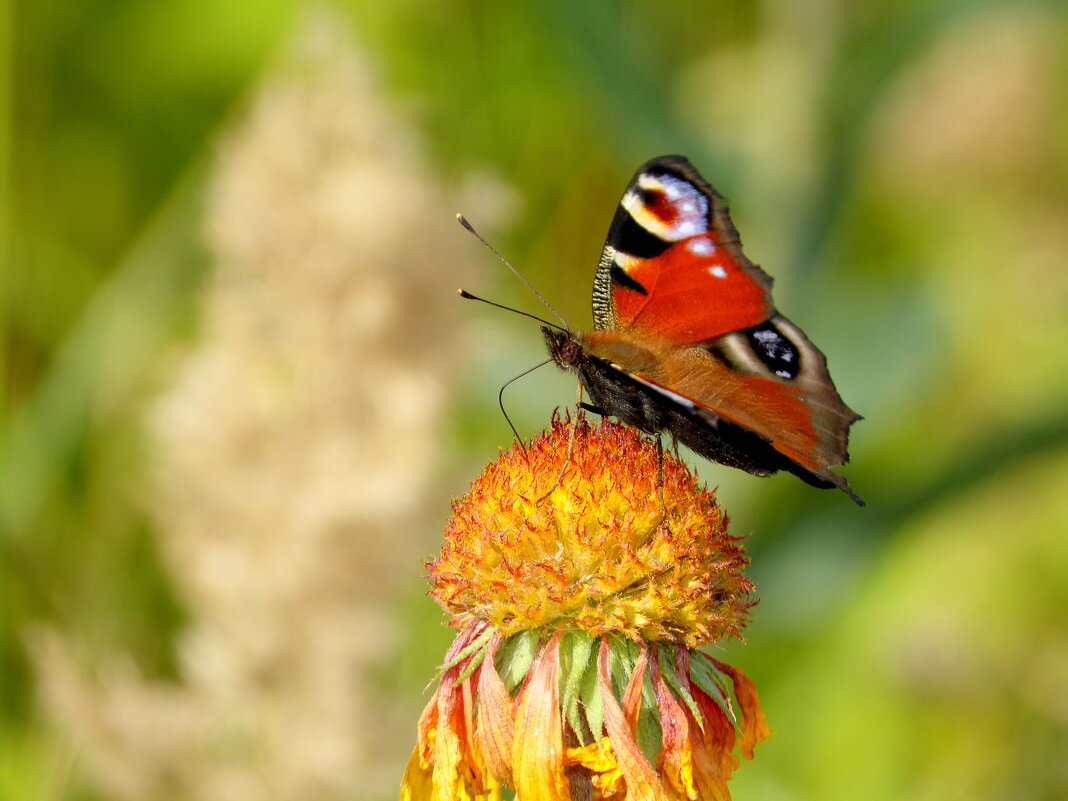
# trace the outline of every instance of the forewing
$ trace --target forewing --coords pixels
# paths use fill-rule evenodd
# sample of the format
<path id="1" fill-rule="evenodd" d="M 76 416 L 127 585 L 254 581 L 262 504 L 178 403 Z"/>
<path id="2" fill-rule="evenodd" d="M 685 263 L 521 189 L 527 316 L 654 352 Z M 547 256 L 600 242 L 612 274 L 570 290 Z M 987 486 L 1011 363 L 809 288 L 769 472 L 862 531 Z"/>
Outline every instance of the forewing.
<path id="1" fill-rule="evenodd" d="M 595 325 L 600 330 L 636 331 L 682 344 L 710 340 L 727 333 L 757 325 L 775 314 L 770 294 L 771 278 L 744 256 L 737 232 L 729 217 L 725 201 L 683 157 L 671 156 L 652 160 L 639 169 L 627 187 L 611 225 L 595 279 L 593 300 Z"/>

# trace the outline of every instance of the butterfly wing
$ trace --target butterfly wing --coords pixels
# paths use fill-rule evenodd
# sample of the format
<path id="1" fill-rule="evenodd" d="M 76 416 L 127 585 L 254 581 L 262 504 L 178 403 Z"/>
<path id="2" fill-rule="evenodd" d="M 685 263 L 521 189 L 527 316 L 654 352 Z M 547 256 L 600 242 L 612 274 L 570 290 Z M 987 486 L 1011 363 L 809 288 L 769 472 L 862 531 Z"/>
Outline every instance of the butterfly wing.
<path id="1" fill-rule="evenodd" d="M 625 191 L 610 228 L 595 279 L 593 302 L 596 329 L 634 329 L 680 342 L 699 342 L 761 323 L 772 315 L 771 278 L 744 256 L 737 232 L 729 217 L 725 201 L 683 157 L 673 156 L 654 159 L 640 167 Z"/>
<path id="2" fill-rule="evenodd" d="M 786 465 L 767 464 L 767 473 L 782 466 L 821 486 L 838 486 L 855 498 L 845 481 L 830 469 L 847 461 L 848 428 L 859 417 L 841 400 L 828 373 L 825 358 L 799 328 L 777 312 L 771 298 L 771 278 L 745 257 L 724 201 L 683 157 L 663 157 L 644 164 L 629 183 L 612 224 L 594 283 L 595 331 L 583 338 L 590 354 L 638 381 L 695 422 L 699 436 L 690 431 L 688 446 L 718 461 L 720 420 L 757 435 L 786 460 Z"/>

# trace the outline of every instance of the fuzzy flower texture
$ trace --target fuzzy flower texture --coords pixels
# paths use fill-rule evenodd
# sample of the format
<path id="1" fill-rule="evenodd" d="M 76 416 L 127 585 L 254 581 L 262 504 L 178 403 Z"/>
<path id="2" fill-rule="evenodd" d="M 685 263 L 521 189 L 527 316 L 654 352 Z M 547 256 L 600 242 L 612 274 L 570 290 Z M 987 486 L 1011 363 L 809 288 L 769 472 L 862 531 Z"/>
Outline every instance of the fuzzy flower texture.
<path id="1" fill-rule="evenodd" d="M 593 426 L 581 418 L 574 423 L 557 421 L 523 450 L 513 448 L 487 467 L 453 508 L 440 556 L 429 564 L 432 593 L 458 632 L 444 662 L 437 689 L 417 724 L 419 738 L 402 781 L 400 801 L 500 799 L 506 787 L 521 801 L 570 801 L 574 799 L 729 801 L 727 782 L 739 763 L 734 750 L 751 759 L 754 745 L 770 734 L 752 681 L 700 649 L 725 637 L 738 637 L 748 618 L 752 585 L 741 572 L 748 562 L 738 540 L 728 534 L 726 517 L 684 464 L 665 453 L 661 480 L 657 448 L 633 429 L 606 422 Z M 566 455 L 573 426 L 572 454 Z"/>

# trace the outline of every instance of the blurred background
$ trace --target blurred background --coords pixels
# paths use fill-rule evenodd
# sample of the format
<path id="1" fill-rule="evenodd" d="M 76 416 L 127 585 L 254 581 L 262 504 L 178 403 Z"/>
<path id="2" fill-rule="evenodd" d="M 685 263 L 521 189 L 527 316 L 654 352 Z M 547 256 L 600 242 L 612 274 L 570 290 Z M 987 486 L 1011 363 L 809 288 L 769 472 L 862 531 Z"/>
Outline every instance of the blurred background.
<path id="1" fill-rule="evenodd" d="M 724 644 L 722 656 L 754 677 L 775 734 L 735 778 L 737 800 L 1068 799 L 1068 7 L 1057 1 L 948 0 L 855 4 L 827 0 L 743 2 L 336 2 L 190 0 L 0 1 L 0 343 L 3 349 L 0 424 L 0 797 L 7 799 L 387 799 L 395 795 L 428 683 L 450 637 L 423 586 L 421 561 L 434 553 L 451 499 L 512 436 L 495 405 L 500 384 L 545 357 L 532 322 L 454 297 L 457 286 L 539 313 L 538 303 L 452 219 L 461 209 L 578 328 L 589 325 L 591 278 L 613 210 L 636 165 L 657 154 L 684 153 L 728 199 L 749 256 L 776 277 L 776 303 L 825 352 L 842 397 L 866 418 L 854 427 L 846 475 L 868 508 L 782 475 L 763 480 L 707 463 L 696 465 L 747 540 L 761 601 L 744 643 Z M 548 366 L 510 387 L 505 402 L 525 436 L 574 399 L 574 383 Z"/>

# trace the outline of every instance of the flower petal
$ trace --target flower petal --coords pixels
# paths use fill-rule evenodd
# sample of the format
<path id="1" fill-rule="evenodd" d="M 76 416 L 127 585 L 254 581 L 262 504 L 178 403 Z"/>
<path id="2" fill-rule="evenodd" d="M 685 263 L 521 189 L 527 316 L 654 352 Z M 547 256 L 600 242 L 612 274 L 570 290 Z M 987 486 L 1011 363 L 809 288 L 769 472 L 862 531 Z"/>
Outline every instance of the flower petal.
<path id="1" fill-rule="evenodd" d="M 565 762 L 570 766 L 582 766 L 592 788 L 596 788 L 597 792 L 592 798 L 601 799 L 613 796 L 621 791 L 624 779 L 608 737 L 602 737 L 599 742 L 591 743 L 585 746 L 567 748 Z M 625 793 L 619 798 L 624 799 Z"/>
<path id="2" fill-rule="evenodd" d="M 642 696 L 644 674 L 648 663 L 648 647 L 642 645 L 623 696 L 623 712 L 631 728 L 632 733 L 637 734 L 638 720 L 641 711 L 640 707 Z"/>
<path id="3" fill-rule="evenodd" d="M 512 785 L 512 754 L 515 726 L 515 710 L 513 700 L 495 667 L 494 658 L 504 635 L 498 634 L 488 644 L 485 657 L 480 668 L 478 682 L 477 739 L 487 764 L 488 770 L 499 782 Z"/>
<path id="4" fill-rule="evenodd" d="M 670 691 L 660 671 L 657 654 L 649 663 L 652 682 L 657 701 L 662 732 L 662 746 L 659 758 L 661 776 L 666 780 L 666 784 L 692 801 L 698 798 L 693 776 L 693 757 L 688 720 L 685 711 Z"/>
<path id="5" fill-rule="evenodd" d="M 462 740 L 463 728 L 462 689 L 454 684 L 459 671 L 455 666 L 443 674 L 437 696 L 437 706 L 438 724 L 433 743 L 433 799 L 442 801 L 463 798 L 464 749 Z"/>
<path id="6" fill-rule="evenodd" d="M 667 797 L 655 772 L 638 745 L 634 736 L 632 724 L 612 693 L 611 678 L 608 667 L 609 657 L 609 644 L 607 638 L 602 638 L 598 659 L 598 678 L 604 709 L 604 725 L 626 783 L 627 797 L 644 801 L 658 801 Z M 624 695 L 624 701 L 635 721 L 640 707 L 642 677 L 637 664 Z M 643 674 L 644 670 L 645 648 L 638 660 Z"/>
<path id="7" fill-rule="evenodd" d="M 570 785 L 564 773 L 564 748 L 559 690 L 559 652 L 560 632 L 556 632 L 536 659 L 530 670 L 528 682 L 522 690 L 517 704 L 512 755 L 512 773 L 517 801 L 570 801 Z"/>
<path id="8" fill-rule="evenodd" d="M 437 718 L 437 692 L 435 692 L 419 719 L 417 744 L 412 753 L 402 779 L 400 794 L 400 801 L 423 801 L 430 799 L 433 791 L 432 780 L 432 763 L 433 743 L 436 736 Z"/>
<path id="9" fill-rule="evenodd" d="M 431 771 L 420 763 L 419 754 L 420 749 L 418 745 L 413 751 L 402 779 L 399 797 L 400 801 L 430 801 L 432 794 Z"/>
<path id="10" fill-rule="evenodd" d="M 772 732 L 767 722 L 759 700 L 754 682 L 739 669 L 715 660 L 711 660 L 719 670 L 729 675 L 733 681 L 735 694 L 743 716 L 742 735 L 738 743 L 739 749 L 745 758 L 752 759 L 755 745 L 771 736 Z"/>
<path id="11" fill-rule="evenodd" d="M 497 789 L 492 781 L 487 783 L 484 769 L 471 737 L 472 721 L 471 678 L 459 679 L 472 655 L 456 658 L 482 632 L 482 626 L 475 624 L 460 631 L 446 655 L 446 664 L 450 666 L 443 671 L 433 697 L 420 718 L 418 744 L 410 760 L 401 787 L 401 798 L 406 801 L 453 801 L 488 798 Z"/>
<path id="12" fill-rule="evenodd" d="M 692 745 L 693 779 L 699 798 L 703 801 L 731 801 L 727 781 L 737 764 L 737 758 L 732 755 L 735 740 L 734 725 L 718 704 L 699 687 L 691 682 L 689 653 L 683 647 L 676 650 L 676 676 L 683 691 L 689 693 L 698 711 L 697 716 L 688 705 L 682 708 L 686 717 Z"/>

